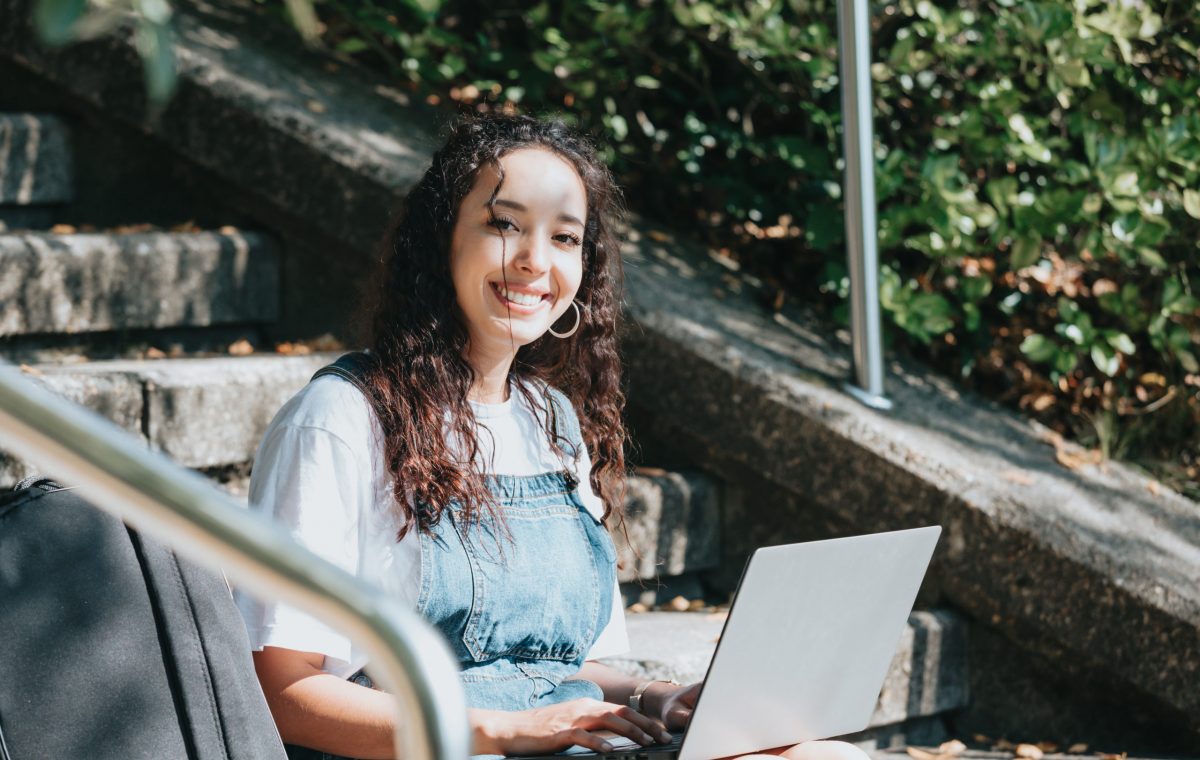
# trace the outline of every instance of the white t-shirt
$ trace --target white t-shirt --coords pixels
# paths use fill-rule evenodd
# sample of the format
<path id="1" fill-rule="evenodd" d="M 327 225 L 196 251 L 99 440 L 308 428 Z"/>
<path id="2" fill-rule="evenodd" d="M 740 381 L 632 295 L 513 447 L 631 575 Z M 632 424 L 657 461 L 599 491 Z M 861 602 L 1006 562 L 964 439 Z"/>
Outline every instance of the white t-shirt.
<path id="1" fill-rule="evenodd" d="M 267 513 L 288 528 L 298 543 L 352 574 L 378 584 L 395 599 L 415 610 L 421 582 L 420 540 L 416 528 L 396 542 L 402 521 L 394 507 L 391 476 L 384 463 L 382 433 L 365 397 L 350 383 L 338 377 L 324 376 L 311 382 L 279 409 L 257 450 L 249 491 L 250 508 Z M 301 611 L 280 603 L 264 603 L 240 592 L 235 595 L 254 651 L 270 646 L 324 654 L 323 670 L 345 678 L 366 664 L 366 653 L 345 635 Z M 529 475 L 562 469 L 562 462 L 551 450 L 545 432 L 520 392 L 502 404 L 471 404 L 481 428 L 477 436 L 482 471 L 495 474 Z M 619 589 L 614 588 L 611 619 L 589 652 L 588 660 L 619 654 L 629 649 Z M 599 519 L 604 506 L 590 486 L 590 457 L 585 449 L 576 473 L 584 506 Z"/>

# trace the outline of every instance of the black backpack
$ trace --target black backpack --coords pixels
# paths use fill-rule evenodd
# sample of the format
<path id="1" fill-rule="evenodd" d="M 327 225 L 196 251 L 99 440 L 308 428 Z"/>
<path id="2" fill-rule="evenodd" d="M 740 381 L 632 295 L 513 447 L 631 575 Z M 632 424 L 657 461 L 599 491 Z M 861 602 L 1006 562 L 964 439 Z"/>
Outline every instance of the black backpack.
<path id="1" fill-rule="evenodd" d="M 254 672 L 246 632 L 223 578 L 177 558 L 174 553 L 87 503 L 77 492 L 46 479 L 26 478 L 12 491 L 0 494 L 0 760 L 47 758 L 237 760 L 282 760 L 286 755 Z"/>

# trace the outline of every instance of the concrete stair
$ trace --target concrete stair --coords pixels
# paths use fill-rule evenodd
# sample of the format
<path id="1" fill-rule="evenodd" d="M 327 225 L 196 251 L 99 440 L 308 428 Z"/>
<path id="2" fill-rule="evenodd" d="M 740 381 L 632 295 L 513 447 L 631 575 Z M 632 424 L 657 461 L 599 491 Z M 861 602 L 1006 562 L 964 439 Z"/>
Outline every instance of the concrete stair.
<path id="1" fill-rule="evenodd" d="M 63 121 L 52 115 L 27 113 L 7 114 L 0 113 L 0 229 L 49 226 L 55 207 L 70 200 L 73 184 L 73 165 L 68 131 Z"/>
<path id="2" fill-rule="evenodd" d="M 133 329 L 195 327 L 229 324 L 274 322 L 278 317 L 279 268 L 277 251 L 270 239 L 260 233 L 229 230 L 225 232 L 101 234 L 60 234 L 32 231 L 0 233 L 0 335 L 101 332 Z"/>

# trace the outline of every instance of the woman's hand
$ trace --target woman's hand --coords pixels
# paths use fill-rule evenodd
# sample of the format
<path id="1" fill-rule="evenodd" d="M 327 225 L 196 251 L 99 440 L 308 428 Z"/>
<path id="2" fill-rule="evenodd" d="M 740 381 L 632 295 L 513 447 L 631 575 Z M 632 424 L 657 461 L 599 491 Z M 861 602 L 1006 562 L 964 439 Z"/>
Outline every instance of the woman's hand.
<path id="1" fill-rule="evenodd" d="M 648 688 L 644 700 L 646 712 L 657 718 L 670 730 L 682 730 L 689 722 L 700 692 L 702 681 L 686 686 L 676 686 L 668 683 L 654 684 Z"/>
<path id="2" fill-rule="evenodd" d="M 604 736 L 594 732 L 609 731 L 643 745 L 670 742 L 670 736 L 662 724 L 628 707 L 591 699 L 578 699 L 558 704 L 516 712 L 472 710 L 475 740 L 474 753 L 517 754 L 532 754 L 556 751 L 575 745 L 606 753 L 613 749 Z"/>

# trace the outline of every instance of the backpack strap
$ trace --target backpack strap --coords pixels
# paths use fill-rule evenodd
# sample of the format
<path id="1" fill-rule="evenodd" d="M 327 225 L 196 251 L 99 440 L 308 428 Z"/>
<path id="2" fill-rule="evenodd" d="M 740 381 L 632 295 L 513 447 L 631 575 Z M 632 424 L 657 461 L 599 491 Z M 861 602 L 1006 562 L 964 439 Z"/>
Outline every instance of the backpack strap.
<path id="1" fill-rule="evenodd" d="M 333 363 L 320 369 L 310 378 L 310 382 L 322 376 L 329 375 L 337 376 L 351 383 L 369 399 L 371 395 L 370 389 L 365 382 L 366 371 L 373 359 L 368 351 L 357 351 L 344 354 Z"/>

